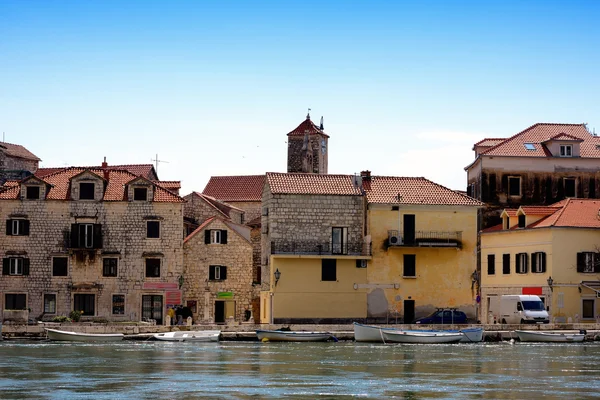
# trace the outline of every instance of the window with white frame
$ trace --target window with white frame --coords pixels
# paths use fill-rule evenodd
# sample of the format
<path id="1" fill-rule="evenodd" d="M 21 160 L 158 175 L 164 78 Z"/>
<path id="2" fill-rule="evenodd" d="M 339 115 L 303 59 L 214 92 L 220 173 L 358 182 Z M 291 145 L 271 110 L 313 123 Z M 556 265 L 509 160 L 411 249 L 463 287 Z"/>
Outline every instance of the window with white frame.
<path id="1" fill-rule="evenodd" d="M 227 244 L 227 230 L 222 230 L 212 229 L 210 230 L 206 230 L 205 233 L 205 244 Z"/>
<path id="2" fill-rule="evenodd" d="M 209 267 L 209 280 L 213 281 L 216 280 L 225 280 L 227 277 L 227 267 L 225 266 L 211 265 Z"/>
<path id="3" fill-rule="evenodd" d="M 25 236 L 29 235 L 29 224 L 30 226 L 29 220 L 25 219 L 8 219 L 6 227 L 6 235 L 11 236 Z"/>
<path id="4" fill-rule="evenodd" d="M 600 273 L 600 261 L 597 256 L 596 252 L 578 252 L 577 255 L 577 272 L 582 273 Z"/>
<path id="5" fill-rule="evenodd" d="M 516 254 L 516 272 L 520 274 L 526 274 L 528 271 L 528 257 L 527 253 L 520 253 Z"/>
<path id="6" fill-rule="evenodd" d="M 531 272 L 534 273 L 542 273 L 546 272 L 546 253 L 544 252 L 534 252 L 531 256 L 531 261 L 532 263 L 531 268 Z"/>
<path id="7" fill-rule="evenodd" d="M 560 145 L 559 151 L 560 157 L 572 157 L 572 145 Z"/>
<path id="8" fill-rule="evenodd" d="M 54 294 L 44 294 L 44 313 L 51 314 L 55 314 L 56 312 L 56 295 Z"/>

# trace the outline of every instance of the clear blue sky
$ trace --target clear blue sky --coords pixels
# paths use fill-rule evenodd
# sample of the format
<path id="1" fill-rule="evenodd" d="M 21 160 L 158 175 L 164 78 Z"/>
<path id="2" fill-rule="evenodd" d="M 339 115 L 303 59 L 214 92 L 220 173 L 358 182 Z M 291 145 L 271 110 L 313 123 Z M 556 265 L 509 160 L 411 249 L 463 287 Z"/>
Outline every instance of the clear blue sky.
<path id="1" fill-rule="evenodd" d="M 310 106 L 314 122 L 323 117 L 330 137 L 329 173 L 353 174 L 369 168 L 374 175 L 423 176 L 454 189 L 466 188 L 465 166 L 473 160 L 472 144 L 485 137 L 508 137 L 537 122 L 585 123 L 600 133 L 599 97 L 600 93 L 600 1 L 395 1 L 304 1 L 300 2 L 174 1 L 45 1 L 1 0 L 0 5 L 0 128 L 8 142 L 24 145 L 43 160 L 42 166 L 99 165 L 105 155 L 109 164 L 150 164 L 156 155 L 169 163 L 159 163 L 158 174 L 162 180 L 182 180 L 184 194 L 202 190 L 211 175 L 257 174 L 286 170 L 286 134 L 302 122 Z"/>

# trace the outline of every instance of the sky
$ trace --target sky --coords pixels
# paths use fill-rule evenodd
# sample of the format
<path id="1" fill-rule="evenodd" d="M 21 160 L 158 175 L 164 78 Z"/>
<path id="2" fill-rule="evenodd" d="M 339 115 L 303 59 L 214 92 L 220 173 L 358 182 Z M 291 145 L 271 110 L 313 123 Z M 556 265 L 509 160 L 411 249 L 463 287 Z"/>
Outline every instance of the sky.
<path id="1" fill-rule="evenodd" d="M 159 179 L 182 181 L 181 194 L 203 190 L 210 176 L 262 174 L 266 172 L 287 172 L 287 134 L 305 119 L 308 109 L 315 123 L 322 117 L 329 140 L 329 174 L 354 174 L 369 169 L 373 175 L 422 176 L 453 189 L 466 190 L 466 166 L 474 160 L 473 144 L 486 137 L 509 137 L 538 122 L 583 123 L 600 134 L 600 52 L 600 1 L 310 1 L 118 1 L 0 0 L 0 129 L 6 142 L 21 144 L 42 159 L 41 167 L 100 165 L 104 158 L 111 164 L 157 164 Z"/>

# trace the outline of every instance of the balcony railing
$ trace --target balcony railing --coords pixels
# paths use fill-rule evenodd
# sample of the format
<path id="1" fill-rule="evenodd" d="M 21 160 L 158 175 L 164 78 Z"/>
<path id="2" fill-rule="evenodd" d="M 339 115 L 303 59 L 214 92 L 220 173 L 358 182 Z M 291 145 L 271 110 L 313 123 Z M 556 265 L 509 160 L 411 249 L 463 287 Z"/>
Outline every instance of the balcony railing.
<path id="1" fill-rule="evenodd" d="M 388 233 L 388 246 L 393 247 L 443 247 L 462 248 L 462 231 L 415 231 L 414 238 L 408 238 L 396 230 L 390 230 Z"/>
<path id="2" fill-rule="evenodd" d="M 311 255 L 336 255 L 371 256 L 371 248 L 370 244 L 361 242 L 338 244 L 324 243 L 320 241 L 313 240 L 299 241 L 277 240 L 271 242 L 271 254 L 288 254 Z"/>

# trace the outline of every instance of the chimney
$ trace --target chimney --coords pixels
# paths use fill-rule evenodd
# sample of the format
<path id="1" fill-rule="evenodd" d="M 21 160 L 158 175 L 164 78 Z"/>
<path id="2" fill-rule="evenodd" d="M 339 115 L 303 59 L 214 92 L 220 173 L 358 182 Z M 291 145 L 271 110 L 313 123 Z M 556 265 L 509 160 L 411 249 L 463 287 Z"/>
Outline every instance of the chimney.
<path id="1" fill-rule="evenodd" d="M 104 157 L 104 161 L 102 163 L 101 167 L 103 171 L 104 177 L 104 178 L 107 182 L 109 179 L 109 173 L 108 168 L 107 170 L 108 165 L 106 161 L 106 157 Z"/>
<path id="2" fill-rule="evenodd" d="M 367 170 L 363 171 L 361 171 L 361 176 L 364 182 L 365 181 L 370 181 L 371 179 L 371 171 Z"/>

